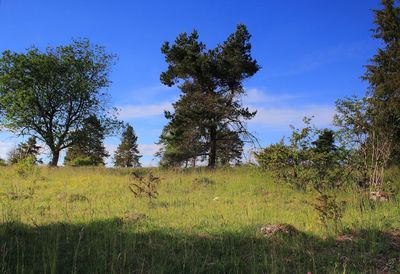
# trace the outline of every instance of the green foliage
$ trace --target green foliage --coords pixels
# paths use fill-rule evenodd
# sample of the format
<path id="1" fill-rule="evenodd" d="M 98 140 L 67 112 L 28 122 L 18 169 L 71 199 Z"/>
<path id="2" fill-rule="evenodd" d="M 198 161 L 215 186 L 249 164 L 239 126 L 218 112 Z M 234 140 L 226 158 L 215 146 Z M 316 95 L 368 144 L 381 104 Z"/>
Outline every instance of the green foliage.
<path id="1" fill-rule="evenodd" d="M 279 143 L 270 145 L 257 154 L 256 152 L 256 158 L 260 166 L 265 169 L 273 171 L 276 178 L 280 181 L 286 182 L 297 188 L 305 190 L 309 188 L 315 189 L 319 191 L 326 189 L 332 189 L 340 187 L 346 181 L 347 171 L 346 158 L 347 156 L 346 151 L 343 147 L 337 148 L 335 144 L 334 131 L 327 129 L 320 130 L 310 125 L 311 119 L 304 118 L 305 127 L 301 129 L 292 128 L 292 134 L 287 145 L 283 138 Z"/>
<path id="2" fill-rule="evenodd" d="M 88 156 L 84 157 L 80 156 L 76 156 L 71 159 L 68 159 L 67 163 L 66 161 L 66 165 L 75 166 L 92 166 L 101 165 L 101 163 L 96 164 L 94 163 L 92 158 Z"/>
<path id="3" fill-rule="evenodd" d="M 344 212 L 344 208 L 345 204 L 338 202 L 335 195 L 331 195 L 320 193 L 316 200 L 316 203 L 312 205 L 318 213 L 320 223 L 324 226 L 327 231 L 333 226 L 335 235 L 339 230 L 339 226 Z"/>
<path id="4" fill-rule="evenodd" d="M 259 66 L 251 56 L 250 36 L 245 25 L 238 25 L 236 31 L 228 37 L 226 41 L 213 49 L 207 50 L 205 44 L 199 41 L 198 33 L 194 31 L 189 35 L 185 33 L 180 34 L 171 46 L 167 41 L 163 45 L 161 49 L 169 68 L 161 74 L 161 82 L 169 87 L 178 84 L 182 94 L 179 100 L 173 104 L 175 113 L 166 112 L 165 116 L 170 122 L 164 129 L 159 142 L 163 147 L 158 154 L 161 158 L 161 165 L 166 166 L 186 166 L 190 163 L 194 166 L 197 161 L 208 161 L 208 166 L 225 165 L 240 160 L 243 148 L 243 140 L 254 140 L 253 136 L 246 129 L 244 121 L 252 118 L 256 113 L 241 105 L 240 96 L 244 95 L 243 81 L 252 76 L 259 70 Z"/>
<path id="5" fill-rule="evenodd" d="M 107 129 L 111 130 L 119 126 L 113 111 L 108 105 L 108 94 L 103 90 L 110 85 L 109 76 L 110 69 L 114 56 L 106 53 L 103 47 L 91 44 L 87 39 L 75 40 L 70 45 L 54 47 L 47 47 L 44 52 L 35 47 L 31 48 L 25 53 L 15 53 L 8 50 L 3 53 L 0 59 L 0 106 L 2 118 L 1 124 L 13 132 L 32 135 L 47 144 L 52 154 L 51 166 L 57 165 L 60 151 L 71 146 L 75 143 L 74 134 L 81 129 L 85 120 L 93 115 L 97 115 Z"/>
<path id="6" fill-rule="evenodd" d="M 0 167 L 3 166 L 7 166 L 7 163 L 4 159 L 0 158 Z"/>
<path id="7" fill-rule="evenodd" d="M 65 165 L 82 166 L 88 166 L 90 165 L 95 166 L 104 165 L 104 158 L 109 156 L 104 146 L 103 142 L 105 133 L 105 129 L 99 120 L 96 116 L 92 116 L 84 121 L 84 125 L 82 129 L 76 133 L 74 138 L 76 139 L 75 144 L 68 148 L 64 161 Z"/>
<path id="8" fill-rule="evenodd" d="M 114 165 L 118 167 L 141 167 L 139 160 L 142 156 L 139 153 L 137 141 L 138 138 L 135 133 L 131 125 L 127 124 L 126 128 L 122 135 L 121 142 L 116 151 L 114 157 Z"/>
<path id="9" fill-rule="evenodd" d="M 361 98 L 353 97 L 339 100 L 336 103 L 336 114 L 334 119 L 334 123 L 338 129 L 339 140 L 348 152 L 349 159 L 348 163 L 353 171 L 353 175 L 359 183 L 360 186 L 374 188 L 378 190 L 382 188 L 384 183 L 384 171 L 388 164 L 393 147 L 393 139 L 396 133 L 382 124 L 381 114 L 382 109 L 377 106 L 372 98 Z"/>
<path id="10" fill-rule="evenodd" d="M 30 137 L 26 142 L 19 144 L 17 148 L 9 152 L 8 158 L 8 162 L 11 164 L 15 164 L 29 157 L 35 162 L 33 163 L 41 163 L 41 160 L 38 160 L 37 157 L 39 155 L 41 147 L 37 145 L 35 137 Z"/>
<path id="11" fill-rule="evenodd" d="M 39 170 L 37 166 L 36 165 L 35 158 L 32 156 L 28 156 L 26 157 L 21 159 L 16 163 L 13 166 L 14 169 L 16 174 L 22 178 L 28 178 L 32 176 L 36 176 L 38 174 Z"/>

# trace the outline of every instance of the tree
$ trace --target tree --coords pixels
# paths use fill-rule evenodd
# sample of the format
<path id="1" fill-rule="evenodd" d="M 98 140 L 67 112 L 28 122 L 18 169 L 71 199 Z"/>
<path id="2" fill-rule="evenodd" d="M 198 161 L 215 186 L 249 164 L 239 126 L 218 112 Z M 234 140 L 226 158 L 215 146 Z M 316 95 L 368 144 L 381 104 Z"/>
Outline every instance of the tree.
<path id="1" fill-rule="evenodd" d="M 374 38 L 381 40 L 383 45 L 372 59 L 370 64 L 366 66 L 366 71 L 363 78 L 369 82 L 370 86 L 370 94 L 371 114 L 374 115 L 374 127 L 380 127 L 381 131 L 393 133 L 391 149 L 392 156 L 400 151 L 400 58 L 400 10 L 399 1 L 389 0 L 381 0 L 382 9 L 374 11 L 375 15 L 374 23 L 377 27 L 373 30 Z"/>
<path id="2" fill-rule="evenodd" d="M 96 116 L 92 116 L 85 120 L 83 128 L 78 132 L 76 133 L 75 137 L 76 141 L 74 143 L 67 151 L 65 158 L 65 165 L 91 165 L 93 166 L 104 165 L 104 158 L 109 156 L 103 144 L 104 138 L 105 129 L 99 120 Z"/>
<path id="3" fill-rule="evenodd" d="M 69 45 L 54 47 L 49 47 L 43 52 L 34 46 L 25 53 L 14 53 L 8 50 L 3 53 L 0 59 L 0 94 L 1 124 L 9 130 L 21 135 L 29 134 L 44 142 L 49 148 L 52 155 L 50 166 L 56 166 L 58 162 L 60 151 L 75 144 L 76 140 L 75 133 L 81 131 L 85 120 L 94 115 L 98 116 L 108 134 L 120 125 L 116 119 L 114 110 L 108 106 L 108 95 L 104 89 L 108 87 L 110 83 L 109 77 L 110 69 L 114 56 L 106 53 L 103 47 L 91 44 L 87 39 L 75 40 Z"/>
<path id="4" fill-rule="evenodd" d="M 382 105 L 376 104 L 375 98 L 362 98 L 352 97 L 336 101 L 336 114 L 334 120 L 334 124 L 338 127 L 338 131 L 341 141 L 351 153 L 351 161 L 354 170 L 359 170 L 361 174 L 359 176 L 359 184 L 365 187 L 370 186 L 378 189 L 382 187 L 384 176 L 384 171 L 389 160 L 392 149 L 395 128 L 381 124 L 387 122 L 381 118 L 386 109 L 381 108 Z"/>
<path id="5" fill-rule="evenodd" d="M 330 129 L 324 129 L 319 135 L 317 140 L 316 140 L 312 143 L 315 147 L 315 151 L 319 153 L 329 153 L 336 150 L 334 131 Z"/>
<path id="6" fill-rule="evenodd" d="M 30 137 L 27 141 L 27 142 L 20 143 L 17 148 L 10 151 L 8 157 L 8 162 L 11 164 L 15 164 L 29 157 L 31 157 L 33 163 L 39 163 L 42 161 L 37 159 L 38 156 L 40 152 L 41 147 L 37 145 L 37 142 L 35 137 Z"/>
<path id="7" fill-rule="evenodd" d="M 115 166 L 122 167 L 141 167 L 139 159 L 143 156 L 139 155 L 137 140 L 138 139 L 131 125 L 127 124 L 126 129 L 122 134 L 121 143 L 118 147 L 115 153 L 114 158 L 114 162 Z"/>
<path id="8" fill-rule="evenodd" d="M 230 153 L 234 150 L 241 151 L 243 144 L 242 139 L 254 140 L 253 136 L 249 133 L 244 122 L 254 117 L 256 113 L 241 106 L 240 97 L 245 93 L 242 82 L 256 73 L 260 68 L 256 61 L 251 56 L 251 45 L 249 41 L 251 36 L 244 25 L 238 25 L 235 33 L 231 34 L 226 41 L 213 49 L 207 50 L 205 45 L 198 41 L 199 37 L 197 31 L 193 31 L 190 35 L 183 33 L 178 36 L 173 45 L 165 41 L 161 50 L 168 65 L 167 70 L 161 73 L 161 82 L 168 86 L 178 85 L 182 92 L 181 98 L 174 105 L 174 113 L 166 112 L 166 117 L 169 121 L 160 138 L 160 143 L 165 143 L 175 151 L 179 151 L 179 155 L 184 155 L 183 161 L 193 158 L 195 163 L 196 158 L 207 159 L 209 167 L 213 167 L 219 162 L 225 162 L 239 158 L 238 153 Z M 186 151 L 183 143 L 191 143 L 195 145 L 195 150 Z M 226 143 L 232 143 L 232 151 L 228 153 L 229 147 Z"/>

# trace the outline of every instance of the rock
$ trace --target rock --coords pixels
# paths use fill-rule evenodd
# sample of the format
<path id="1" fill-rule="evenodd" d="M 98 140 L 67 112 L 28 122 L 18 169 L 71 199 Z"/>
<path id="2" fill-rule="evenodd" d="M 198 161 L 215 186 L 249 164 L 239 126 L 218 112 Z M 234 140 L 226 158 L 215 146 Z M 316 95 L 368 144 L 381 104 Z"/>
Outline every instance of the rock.
<path id="1" fill-rule="evenodd" d="M 123 217 L 123 221 L 126 223 L 135 223 L 147 218 L 147 216 L 145 214 L 132 212 L 126 212 Z"/>
<path id="2" fill-rule="evenodd" d="M 372 201 L 378 201 L 382 202 L 384 201 L 388 201 L 390 197 L 390 194 L 388 192 L 378 191 L 371 191 L 369 194 L 369 199 Z"/>
<path id="3" fill-rule="evenodd" d="M 354 237 L 352 236 L 354 235 L 348 234 L 343 234 L 345 235 L 340 235 L 335 238 L 337 239 L 335 239 L 337 243 L 339 243 L 352 242 Z"/>
<path id="4" fill-rule="evenodd" d="M 262 227 L 261 228 L 261 233 L 265 235 L 264 236 L 268 237 L 273 235 L 277 233 L 292 234 L 296 232 L 297 230 L 292 225 L 286 224 L 273 224 L 271 225 L 266 225 Z"/>

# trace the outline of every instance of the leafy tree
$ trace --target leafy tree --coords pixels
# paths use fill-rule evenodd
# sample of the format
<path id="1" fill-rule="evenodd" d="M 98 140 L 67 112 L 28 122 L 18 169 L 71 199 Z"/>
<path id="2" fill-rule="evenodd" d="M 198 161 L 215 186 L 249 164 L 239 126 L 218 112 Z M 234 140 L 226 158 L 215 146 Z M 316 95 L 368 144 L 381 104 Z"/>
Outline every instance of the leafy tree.
<path id="1" fill-rule="evenodd" d="M 110 85 L 109 75 L 110 69 L 114 56 L 106 53 L 103 47 L 91 44 L 86 38 L 82 40 L 74 40 L 70 45 L 54 47 L 49 47 L 43 52 L 34 46 L 25 53 L 15 53 L 8 50 L 3 53 L 0 59 L 0 95 L 1 123 L 9 130 L 21 135 L 29 134 L 44 142 L 50 149 L 52 156 L 50 165 L 56 166 L 58 162 L 60 151 L 75 144 L 76 140 L 75 133 L 81 131 L 85 120 L 94 115 L 98 117 L 109 133 L 119 125 L 112 110 L 108 106 L 108 94 L 103 90 Z"/>
<path id="2" fill-rule="evenodd" d="M 30 157 L 32 162 L 35 163 L 39 163 L 42 161 L 37 159 L 37 158 L 40 153 L 40 148 L 42 148 L 38 145 L 35 137 L 30 137 L 27 141 L 27 142 L 20 143 L 16 149 L 10 151 L 9 153 L 8 162 L 11 164 L 15 164 L 21 161 Z"/>
<path id="3" fill-rule="evenodd" d="M 91 165 L 93 166 L 104 165 L 104 158 L 109 156 L 103 144 L 105 132 L 105 128 L 104 128 L 99 120 L 96 116 L 92 116 L 85 120 L 83 128 L 74 135 L 76 140 L 72 146 L 68 149 L 65 158 L 65 165 Z"/>
<path id="4" fill-rule="evenodd" d="M 141 156 L 139 154 L 137 141 L 138 137 L 136 136 L 132 126 L 128 124 L 125 130 L 122 135 L 121 142 L 116 151 L 114 157 L 114 162 L 115 166 L 122 167 L 141 167 L 139 160 Z"/>
<path id="5" fill-rule="evenodd" d="M 240 157 L 237 152 L 242 150 L 243 142 L 241 138 L 248 140 L 254 140 L 253 136 L 247 131 L 244 121 L 252 118 L 257 113 L 241 106 L 240 98 L 245 92 L 243 88 L 243 81 L 252 76 L 259 70 L 259 66 L 251 56 L 250 36 L 245 25 L 238 25 L 235 33 L 231 34 L 223 44 L 219 44 L 216 48 L 207 50 L 205 45 L 198 41 L 199 37 L 197 31 L 193 31 L 190 35 L 183 33 L 178 36 L 173 45 L 165 41 L 161 50 L 169 67 L 161 75 L 161 82 L 168 86 L 178 85 L 182 92 L 181 98 L 174 105 L 174 113 L 166 112 L 166 117 L 169 121 L 160 138 L 160 143 L 168 145 L 165 152 L 172 151 L 174 156 L 179 156 L 177 162 L 191 159 L 195 162 L 198 157 L 202 160 L 207 159 L 209 167 L 214 167 L 218 162 L 225 163 Z M 185 150 L 185 143 L 191 143 L 195 146 Z M 227 143 L 233 144 L 231 152 Z M 169 158 L 168 154 L 165 158 Z"/>
<path id="6" fill-rule="evenodd" d="M 342 143 L 350 152 L 352 166 L 354 171 L 359 171 L 358 178 L 359 185 L 366 187 L 371 186 L 377 189 L 382 187 L 384 180 L 384 171 L 389 160 L 392 149 L 393 139 L 395 128 L 382 125 L 382 114 L 387 111 L 381 108 L 376 104 L 374 98 L 362 98 L 352 97 L 336 101 L 336 114 L 334 120 L 335 125 L 338 127 L 338 135 Z"/>

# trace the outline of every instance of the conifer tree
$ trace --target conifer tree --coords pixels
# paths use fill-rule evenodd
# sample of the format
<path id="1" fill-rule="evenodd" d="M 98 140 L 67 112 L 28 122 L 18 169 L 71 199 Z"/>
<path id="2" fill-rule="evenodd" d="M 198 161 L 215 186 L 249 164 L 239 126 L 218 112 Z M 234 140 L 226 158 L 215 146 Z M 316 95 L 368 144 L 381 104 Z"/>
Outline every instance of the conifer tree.
<path id="1" fill-rule="evenodd" d="M 140 167 L 141 165 L 139 161 L 140 157 L 143 157 L 139 153 L 137 141 L 138 137 L 136 136 L 133 128 L 131 125 L 127 124 L 126 128 L 122 135 L 121 142 L 116 151 L 114 157 L 114 165 L 118 167 Z"/>
<path id="2" fill-rule="evenodd" d="M 75 144 L 68 149 L 66 155 L 64 159 L 66 165 L 91 165 L 93 166 L 104 165 L 104 158 L 108 157 L 109 155 L 106 150 L 103 143 L 104 139 L 105 129 L 102 124 L 96 116 L 92 116 L 85 120 L 83 128 L 78 132 L 74 135 L 75 140 Z"/>
<path id="3" fill-rule="evenodd" d="M 168 86 L 178 85 L 182 92 L 180 99 L 174 105 L 174 113 L 166 112 L 166 117 L 170 122 L 164 129 L 159 143 L 165 145 L 160 152 L 163 163 L 166 159 L 175 160 L 175 165 L 190 159 L 208 160 L 208 167 L 214 167 L 220 163 L 226 163 L 240 158 L 243 145 L 243 139 L 254 140 L 252 135 L 247 130 L 245 121 L 254 117 L 256 113 L 241 105 L 240 97 L 244 94 L 243 81 L 256 73 L 260 68 L 256 61 L 251 56 L 250 35 L 245 25 L 238 25 L 236 31 L 227 38 L 224 42 L 213 49 L 208 50 L 200 40 L 196 30 L 189 35 L 185 33 L 180 34 L 171 46 L 168 42 L 164 43 L 161 50 L 168 65 L 167 70 L 161 74 L 161 82 Z"/>
<path id="4" fill-rule="evenodd" d="M 381 3 L 383 7 L 379 10 L 374 10 L 375 18 L 374 22 L 376 26 L 373 30 L 374 34 L 374 38 L 378 39 L 382 42 L 382 46 L 371 60 L 371 64 L 366 66 L 367 69 L 364 78 L 370 83 L 370 102 L 371 106 L 370 113 L 374 121 L 374 127 L 379 128 L 379 132 L 392 135 L 390 142 L 392 154 L 394 155 L 400 152 L 400 5 L 400 1 L 388 0 L 382 0 Z"/>
<path id="5" fill-rule="evenodd" d="M 17 148 L 9 152 L 8 159 L 9 164 L 14 164 L 29 157 L 31 157 L 32 161 L 35 163 L 39 163 L 42 161 L 37 159 L 38 156 L 40 152 L 40 146 L 38 145 L 35 137 L 30 137 L 27 141 L 19 144 Z"/>

